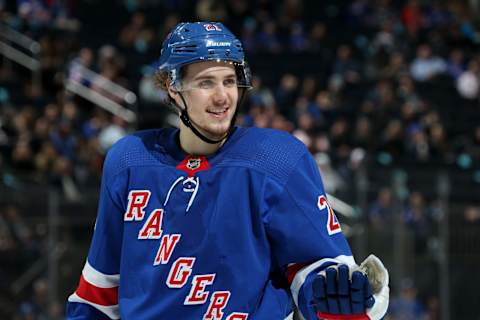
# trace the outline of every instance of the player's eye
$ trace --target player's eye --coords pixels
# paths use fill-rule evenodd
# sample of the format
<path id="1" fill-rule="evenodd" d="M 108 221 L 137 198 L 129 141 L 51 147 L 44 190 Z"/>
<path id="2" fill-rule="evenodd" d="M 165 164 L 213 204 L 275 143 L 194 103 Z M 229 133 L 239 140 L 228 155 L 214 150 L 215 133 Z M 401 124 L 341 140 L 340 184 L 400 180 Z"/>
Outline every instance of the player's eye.
<path id="1" fill-rule="evenodd" d="M 215 83 L 211 80 L 202 80 L 198 85 L 199 88 L 204 89 L 212 89 L 215 85 Z"/>
<path id="2" fill-rule="evenodd" d="M 234 78 L 229 78 L 224 80 L 224 86 L 229 88 L 233 87 L 237 85 L 237 80 Z"/>

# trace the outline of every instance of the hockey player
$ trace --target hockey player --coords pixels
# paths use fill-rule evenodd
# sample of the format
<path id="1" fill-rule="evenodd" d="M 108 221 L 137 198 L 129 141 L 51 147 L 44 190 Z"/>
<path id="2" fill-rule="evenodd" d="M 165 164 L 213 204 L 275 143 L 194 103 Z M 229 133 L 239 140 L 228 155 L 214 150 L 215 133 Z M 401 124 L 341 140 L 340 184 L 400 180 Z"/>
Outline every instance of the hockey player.
<path id="1" fill-rule="evenodd" d="M 144 131 L 124 138 L 111 148 L 105 161 L 97 219 L 91 246 L 78 288 L 68 299 L 67 319 L 121 319 L 264 320 L 293 319 L 293 309 L 298 309 L 298 317 L 306 319 L 381 319 L 388 306 L 388 274 L 379 259 L 372 255 L 359 266 L 355 262 L 337 219 L 328 202 L 316 164 L 303 144 L 287 133 L 268 129 L 233 127 L 239 102 L 251 84 L 251 76 L 245 61 L 241 43 L 221 23 L 180 23 L 167 37 L 162 48 L 157 80 L 179 111 L 181 120 L 180 129 L 163 129 Z"/>

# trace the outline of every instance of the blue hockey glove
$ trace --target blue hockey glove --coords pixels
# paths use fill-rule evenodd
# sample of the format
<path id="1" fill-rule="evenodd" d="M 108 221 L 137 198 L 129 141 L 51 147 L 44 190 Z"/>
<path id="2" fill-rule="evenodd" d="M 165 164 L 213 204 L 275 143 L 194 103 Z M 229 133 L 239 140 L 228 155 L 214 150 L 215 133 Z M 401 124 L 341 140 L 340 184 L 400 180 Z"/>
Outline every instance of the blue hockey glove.
<path id="1" fill-rule="evenodd" d="M 314 305 L 319 319 L 349 319 L 368 320 L 366 313 L 367 308 L 371 308 L 375 301 L 372 290 L 367 278 L 366 274 L 360 271 L 355 271 L 350 275 L 350 268 L 346 265 L 338 265 L 340 266 L 330 267 L 316 277 L 313 283 Z"/>
<path id="2" fill-rule="evenodd" d="M 388 307 L 389 298 L 388 273 L 380 260 L 375 255 L 370 255 L 360 266 L 340 264 L 328 267 L 315 275 L 312 282 L 310 282 L 311 290 L 304 291 L 306 300 L 302 300 L 309 305 L 308 316 L 309 320 L 317 319 L 324 320 L 377 320 L 382 319 L 386 312 Z"/>

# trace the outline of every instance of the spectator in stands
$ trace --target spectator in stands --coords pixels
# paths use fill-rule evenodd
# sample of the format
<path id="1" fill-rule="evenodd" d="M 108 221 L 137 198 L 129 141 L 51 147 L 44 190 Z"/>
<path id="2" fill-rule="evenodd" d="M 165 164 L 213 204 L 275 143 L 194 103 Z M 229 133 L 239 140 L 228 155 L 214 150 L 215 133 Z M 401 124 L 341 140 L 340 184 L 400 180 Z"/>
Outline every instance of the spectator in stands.
<path id="1" fill-rule="evenodd" d="M 54 320 L 60 320 L 61 318 L 57 308 L 50 306 L 48 301 L 49 295 L 48 293 L 50 289 L 48 285 L 47 279 L 41 278 L 35 281 L 33 285 L 33 292 L 31 296 L 28 300 L 22 302 L 17 313 L 15 320 L 41 320 L 45 319 Z"/>
<path id="2" fill-rule="evenodd" d="M 404 55 L 400 52 L 394 52 L 389 55 L 388 62 L 385 67 L 381 68 L 379 72 L 379 78 L 385 78 L 393 80 L 398 80 L 403 77 L 408 75 L 409 73 L 408 67 L 406 63 Z"/>
<path id="3" fill-rule="evenodd" d="M 370 17 L 371 11 L 371 6 L 368 0 L 353 0 L 347 9 L 348 19 L 353 28 L 357 27 L 361 25 L 367 25 L 371 21 Z"/>
<path id="4" fill-rule="evenodd" d="M 425 308 L 417 296 L 417 289 L 411 279 L 404 279 L 401 283 L 400 293 L 398 296 L 394 296 L 392 300 L 390 305 L 388 315 L 389 313 L 388 319 L 395 320 L 425 320 Z"/>
<path id="5" fill-rule="evenodd" d="M 195 12 L 196 10 L 196 16 L 202 21 L 224 21 L 227 17 L 227 9 L 223 1 L 213 0 L 201 0 L 197 2 Z"/>
<path id="6" fill-rule="evenodd" d="M 67 158 L 73 161 L 77 156 L 77 137 L 73 131 L 72 124 L 68 119 L 61 119 L 59 123 L 51 130 L 50 135 L 50 139 L 58 154 Z"/>
<path id="7" fill-rule="evenodd" d="M 432 50 L 429 44 L 421 44 L 417 49 L 417 53 L 416 57 L 413 61 L 410 66 L 410 71 L 413 79 L 417 81 L 422 82 L 432 80 L 436 76 L 443 73 L 447 71 L 447 66 L 443 58 L 436 56 L 432 55 Z"/>
<path id="8" fill-rule="evenodd" d="M 314 155 L 314 158 L 319 169 L 322 173 L 323 178 L 326 192 L 332 194 L 336 194 L 341 191 L 345 189 L 346 185 L 345 181 L 335 169 L 332 165 L 329 155 L 327 153 L 319 152 Z"/>
<path id="9" fill-rule="evenodd" d="M 51 27 L 55 27 L 62 30 L 75 31 L 80 27 L 79 23 L 75 17 L 75 13 L 73 9 L 72 1 L 58 1 L 36 0 L 17 0 L 17 6 L 18 14 L 31 29 L 39 29 Z"/>
<path id="10" fill-rule="evenodd" d="M 109 121 L 111 122 L 101 130 L 98 136 L 99 145 L 101 152 L 105 154 L 109 150 L 112 145 L 123 137 L 127 135 L 128 131 L 127 130 L 128 124 L 125 120 L 118 116 L 113 116 L 113 120 Z"/>
<path id="11" fill-rule="evenodd" d="M 388 187 L 382 187 L 379 191 L 375 200 L 369 209 L 368 214 L 369 221 L 372 226 L 377 230 L 383 230 L 386 225 L 391 225 L 394 221 L 394 213 L 395 211 L 392 190 Z"/>
<path id="12" fill-rule="evenodd" d="M 391 119 L 387 124 L 381 135 L 378 147 L 378 151 L 384 152 L 396 159 L 398 159 L 404 154 L 405 146 L 404 124 L 400 120 L 396 119 Z"/>
<path id="13" fill-rule="evenodd" d="M 37 153 L 36 153 L 34 161 L 35 161 L 36 174 L 40 181 L 48 180 L 51 173 L 53 169 L 54 164 L 59 155 L 58 154 L 53 144 L 48 140 L 44 140 L 41 144 Z"/>
<path id="14" fill-rule="evenodd" d="M 52 23 L 54 13 L 49 6 L 49 4 L 47 1 L 37 0 L 18 0 L 17 3 L 19 16 L 27 22 L 33 27 L 44 27 Z"/>
<path id="15" fill-rule="evenodd" d="M 124 67 L 124 62 L 122 57 L 115 52 L 110 56 L 106 56 L 101 64 L 100 71 L 99 75 L 95 77 L 92 83 L 91 88 L 99 93 L 103 96 L 117 103 L 123 103 L 123 97 L 115 94 L 109 89 L 111 87 L 110 83 L 112 82 L 125 88 L 129 87 L 128 81 L 122 74 Z"/>
<path id="16" fill-rule="evenodd" d="M 396 41 L 399 39 L 395 36 L 393 28 L 394 28 L 394 22 L 388 20 L 383 23 L 381 28 L 376 34 L 373 39 L 371 43 L 371 48 L 376 57 L 383 60 L 384 57 L 388 57 L 394 52 L 397 47 Z"/>
<path id="17" fill-rule="evenodd" d="M 36 118 L 35 121 L 32 133 L 31 141 L 31 145 L 34 151 L 36 152 L 40 149 L 43 142 L 49 139 L 49 135 L 50 129 L 51 128 L 50 124 L 45 117 L 41 117 Z"/>
<path id="18" fill-rule="evenodd" d="M 409 155 L 414 159 L 419 162 L 425 162 L 430 159 L 430 147 L 427 135 L 424 130 L 422 126 L 416 123 L 412 123 L 414 124 L 409 125 L 407 129 L 407 145 L 406 150 Z"/>
<path id="19" fill-rule="evenodd" d="M 328 90 L 321 90 L 316 94 L 315 99 L 309 106 L 309 110 L 312 114 L 316 114 L 316 110 L 320 111 L 319 112 L 319 118 L 316 117 L 317 122 L 315 123 L 320 127 L 324 127 L 328 124 L 333 122 L 338 115 L 338 106 L 335 100 L 334 94 Z"/>
<path id="20" fill-rule="evenodd" d="M 50 177 L 50 184 L 55 187 L 59 189 L 67 201 L 74 202 L 81 200 L 81 196 L 76 182 L 76 178 L 74 174 L 74 162 L 70 159 L 64 156 L 60 156 L 55 158 L 51 172 Z"/>
<path id="21" fill-rule="evenodd" d="M 409 0 L 402 9 L 401 14 L 401 19 L 406 29 L 408 34 L 412 38 L 416 38 L 417 34 L 424 26 L 425 19 L 418 0 Z"/>
<path id="22" fill-rule="evenodd" d="M 257 45 L 258 45 L 257 40 L 256 30 L 257 26 L 257 22 L 255 19 L 251 18 L 247 18 L 244 22 L 240 33 L 241 35 L 241 39 L 245 49 L 243 50 L 247 51 L 254 52 L 258 50 Z"/>
<path id="23" fill-rule="evenodd" d="M 277 31 L 277 26 L 276 22 L 272 20 L 268 20 L 262 25 L 261 30 L 258 34 L 257 39 L 257 48 L 261 51 L 272 53 L 277 53 L 282 52 L 283 48 L 278 36 Z"/>
<path id="24" fill-rule="evenodd" d="M 132 49 L 139 53 L 146 53 L 150 47 L 153 43 L 156 35 L 155 34 L 154 29 L 147 25 L 146 17 L 143 12 L 135 12 L 132 16 L 130 21 L 121 31 L 119 37 L 119 42 L 121 46 L 125 49 Z"/>
<path id="25" fill-rule="evenodd" d="M 433 159 L 438 159 L 447 160 L 451 158 L 451 148 L 447 137 L 447 133 L 445 128 L 442 123 L 437 122 L 431 125 L 428 130 L 429 138 L 430 154 Z"/>
<path id="26" fill-rule="evenodd" d="M 309 33 L 308 38 L 308 51 L 314 53 L 318 53 L 322 56 L 329 57 L 331 48 L 329 44 L 328 33 L 327 28 L 325 24 L 319 21 L 315 21 Z"/>
<path id="27" fill-rule="evenodd" d="M 337 52 L 336 60 L 333 64 L 332 74 L 329 81 L 332 87 L 335 91 L 338 91 L 344 87 L 345 85 L 357 83 L 360 79 L 360 67 L 357 62 L 353 57 L 352 48 L 348 45 L 345 44 L 338 47 Z"/>
<path id="28" fill-rule="evenodd" d="M 455 80 L 457 80 L 459 76 L 463 73 L 465 69 L 464 54 L 462 50 L 458 48 L 455 48 L 450 51 L 449 58 L 447 62 L 447 73 Z"/>
<path id="29" fill-rule="evenodd" d="M 68 80 L 78 82 L 88 87 L 91 85 L 91 81 L 86 75 L 86 69 L 91 69 L 89 70 L 95 71 L 94 62 L 94 55 L 93 50 L 87 47 L 84 47 L 79 50 L 78 56 L 73 59 L 70 63 L 68 69 Z"/>
<path id="30" fill-rule="evenodd" d="M 235 34 L 240 34 L 245 22 L 248 20 L 253 20 L 253 13 L 255 9 L 248 0 L 238 0 L 234 1 L 226 1 L 226 8 L 228 15 L 228 21 L 229 29 Z M 245 44 L 244 47 L 245 50 Z"/>
<path id="31" fill-rule="evenodd" d="M 304 33 L 304 28 L 302 24 L 300 23 L 293 23 L 290 30 L 289 45 L 289 49 L 293 52 L 302 52 L 306 50 L 308 45 L 307 39 Z"/>
<path id="32" fill-rule="evenodd" d="M 441 304 L 440 300 L 436 294 L 433 294 L 426 299 L 426 319 L 429 320 L 434 320 L 441 319 Z"/>
<path id="33" fill-rule="evenodd" d="M 146 103 L 162 103 L 166 98 L 166 93 L 157 89 L 155 86 L 154 80 L 152 76 L 154 72 L 154 68 L 150 67 L 146 67 L 139 84 L 138 88 L 140 99 Z"/>
<path id="34" fill-rule="evenodd" d="M 275 94 L 275 99 L 277 103 L 278 107 L 278 111 L 285 116 L 290 119 L 294 119 L 294 111 L 292 107 L 295 103 L 297 97 L 299 85 L 299 79 L 295 75 L 287 73 L 283 75 L 277 88 Z"/>
<path id="35" fill-rule="evenodd" d="M 425 11 L 425 25 L 430 28 L 442 28 L 446 27 L 453 22 L 454 18 L 451 12 L 448 10 L 447 3 L 440 2 L 438 1 L 434 1 L 428 5 Z"/>
<path id="36" fill-rule="evenodd" d="M 312 144 L 312 141 L 310 137 L 304 130 L 300 129 L 295 129 L 292 133 L 292 135 L 302 142 L 306 147 L 310 149 Z"/>
<path id="37" fill-rule="evenodd" d="M 403 75 L 398 78 L 398 86 L 396 92 L 397 97 L 400 103 L 409 103 L 411 107 L 412 107 L 414 111 L 420 111 L 423 107 L 423 101 L 417 91 L 413 79 L 407 75 Z"/>
<path id="38" fill-rule="evenodd" d="M 433 224 L 431 220 L 429 211 L 424 195 L 420 192 L 416 191 L 409 194 L 408 204 L 403 214 L 405 223 L 408 228 L 412 230 L 414 235 L 415 251 L 418 254 L 422 254 L 426 252 L 428 244 L 428 241 L 431 235 Z"/>
<path id="39" fill-rule="evenodd" d="M 479 95 L 480 85 L 480 68 L 478 60 L 471 60 L 468 65 L 467 70 L 461 73 L 456 82 L 456 86 L 459 94 L 464 98 L 470 100 L 478 99 Z"/>
<path id="40" fill-rule="evenodd" d="M 366 116 L 359 116 L 355 121 L 355 122 L 352 134 L 352 141 L 353 145 L 362 149 L 370 153 L 374 152 L 374 137 L 373 126 L 371 120 Z"/>
<path id="41" fill-rule="evenodd" d="M 464 211 L 464 218 L 467 223 L 472 224 L 480 225 L 480 207 L 478 206 L 477 206 L 470 205 L 466 207 Z"/>
<path id="42" fill-rule="evenodd" d="M 34 168 L 34 158 L 33 160 L 34 155 L 33 151 L 30 146 L 30 141 L 26 138 L 20 138 L 16 143 L 14 148 L 12 152 L 12 163 L 15 168 L 23 171 L 32 172 Z"/>
<path id="43" fill-rule="evenodd" d="M 253 87 L 250 91 L 247 98 L 249 102 L 245 104 L 245 111 L 248 112 L 254 108 L 265 108 L 269 109 L 272 108 L 276 108 L 276 103 L 274 95 L 271 89 L 267 86 L 265 86 L 261 78 L 257 76 L 253 76 L 252 83 Z"/>
<path id="44" fill-rule="evenodd" d="M 350 128 L 349 127 L 349 123 L 347 119 L 343 117 L 340 117 L 334 121 L 330 127 L 329 134 L 331 144 L 334 149 L 331 156 L 337 159 L 341 159 L 345 160 L 348 159 L 351 149 L 349 135 Z"/>
<path id="45" fill-rule="evenodd" d="M 101 46 L 98 50 L 98 62 L 97 60 L 98 68 L 100 73 L 104 71 L 107 68 L 114 66 L 120 69 L 124 69 L 126 63 L 124 58 L 115 46 L 108 44 L 106 44 Z"/>

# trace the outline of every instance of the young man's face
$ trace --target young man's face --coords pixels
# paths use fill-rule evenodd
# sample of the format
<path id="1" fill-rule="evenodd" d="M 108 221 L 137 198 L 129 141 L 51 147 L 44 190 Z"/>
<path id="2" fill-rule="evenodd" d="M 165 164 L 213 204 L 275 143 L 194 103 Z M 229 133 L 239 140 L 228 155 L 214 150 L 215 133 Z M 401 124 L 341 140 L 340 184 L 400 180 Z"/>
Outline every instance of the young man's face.
<path id="1" fill-rule="evenodd" d="M 189 117 L 194 124 L 203 134 L 212 139 L 220 139 L 225 136 L 228 131 L 237 106 L 238 94 L 237 79 L 234 66 L 230 63 L 224 62 L 207 61 L 190 64 L 186 68 L 185 76 L 182 81 L 182 94 L 186 101 Z M 180 96 L 169 89 L 170 94 L 180 106 L 183 106 Z"/>

